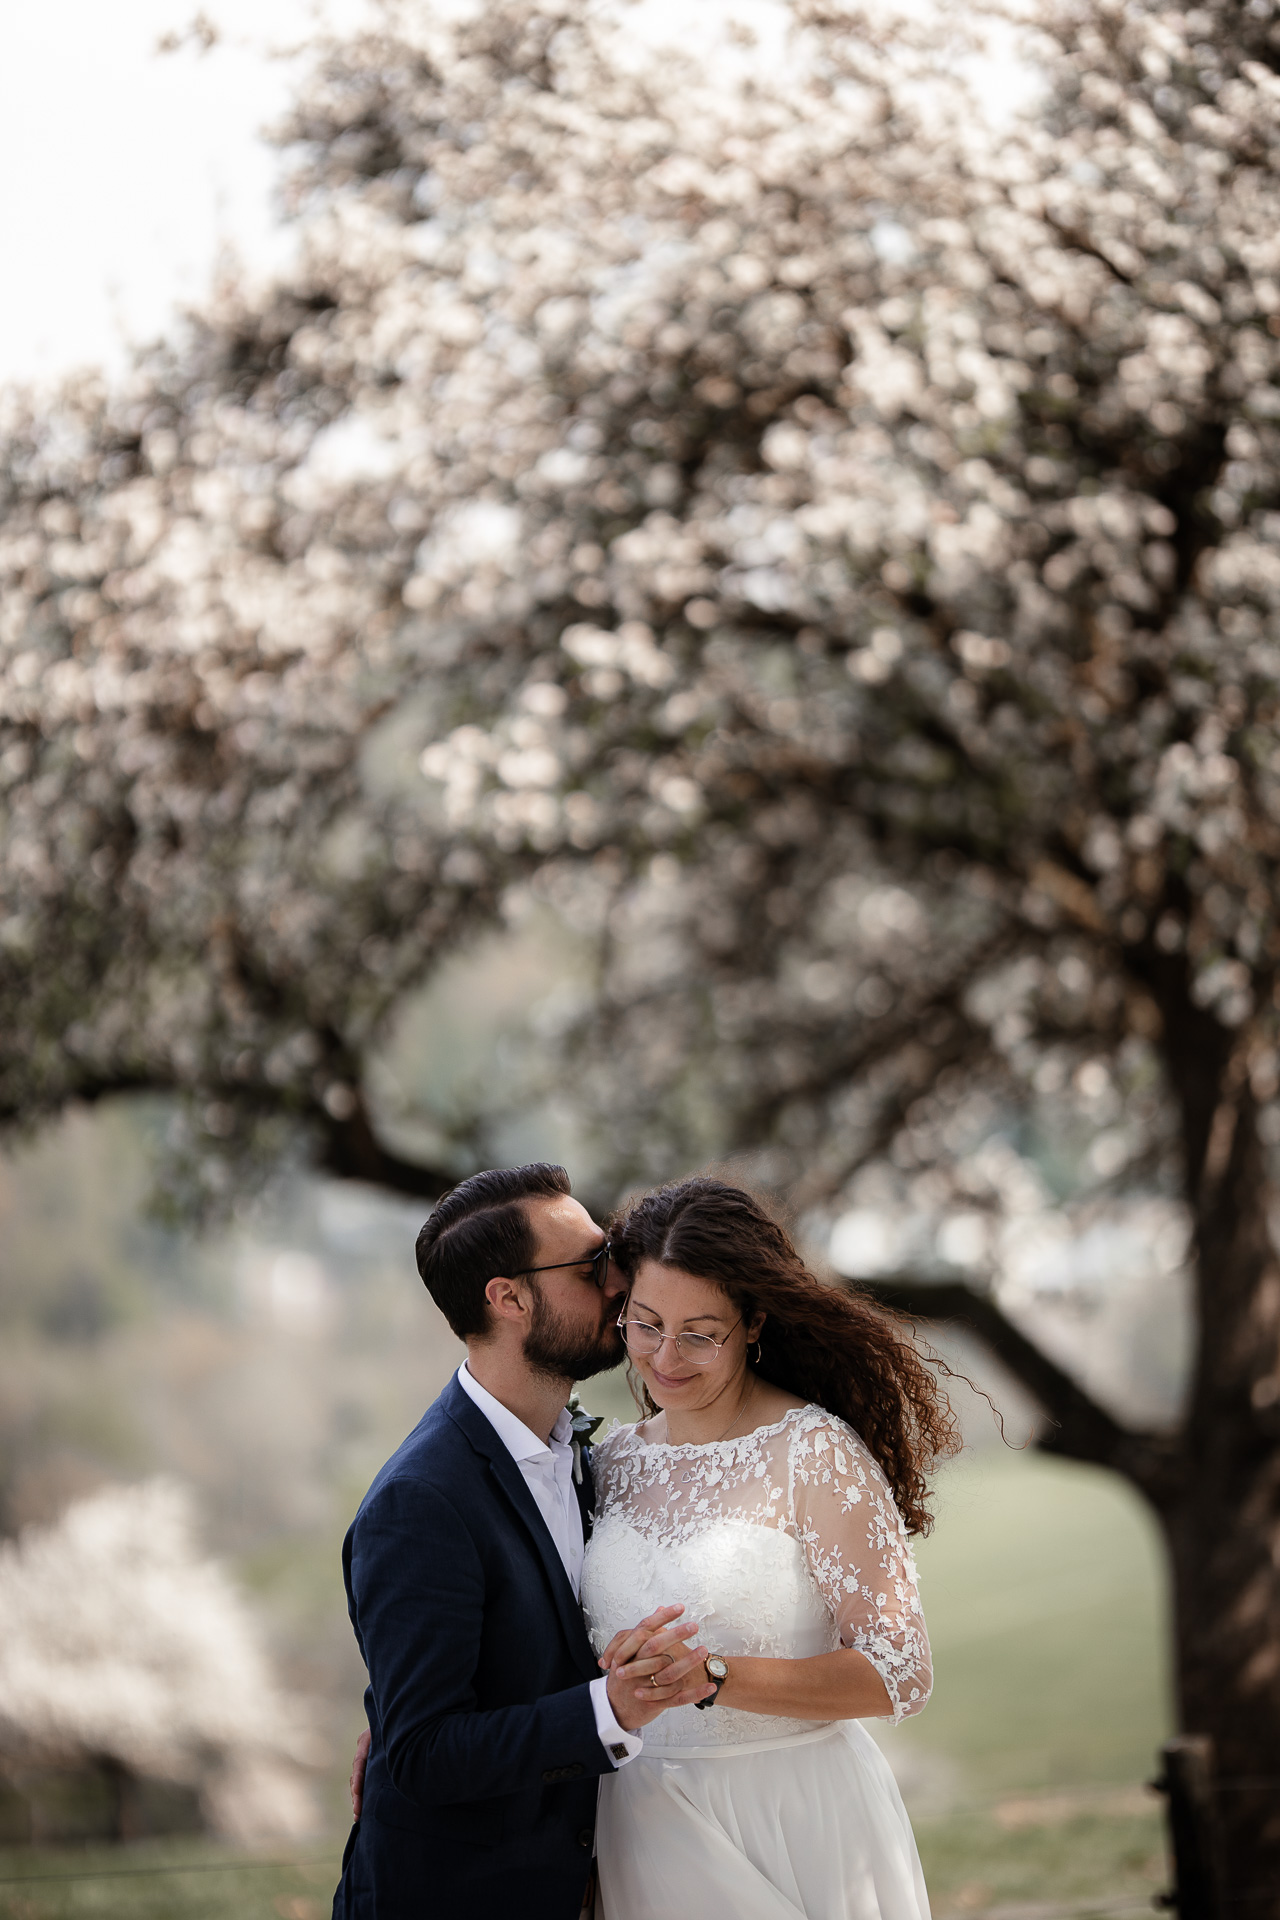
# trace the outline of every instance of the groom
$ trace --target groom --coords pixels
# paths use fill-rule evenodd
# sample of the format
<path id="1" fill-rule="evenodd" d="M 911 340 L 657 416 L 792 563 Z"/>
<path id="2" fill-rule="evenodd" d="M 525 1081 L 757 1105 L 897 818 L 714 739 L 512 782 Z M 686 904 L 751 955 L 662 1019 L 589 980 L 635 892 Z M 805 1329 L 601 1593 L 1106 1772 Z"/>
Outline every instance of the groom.
<path id="1" fill-rule="evenodd" d="M 589 1459 L 581 1452 L 565 1403 L 573 1383 L 616 1365 L 623 1352 L 615 1324 L 626 1292 L 610 1275 L 605 1235 L 571 1194 L 563 1168 L 539 1164 L 475 1174 L 441 1200 L 417 1238 L 418 1271 L 454 1332 L 467 1341 L 467 1360 L 367 1492 L 343 1546 L 350 1617 L 370 1676 L 365 1698 L 371 1737 L 359 1813 L 345 1851 L 333 1920 L 577 1920 L 591 1870 L 598 1777 L 638 1754 L 642 1727 L 667 1707 L 695 1702 L 709 1692 L 702 1649 L 686 1646 L 695 1624 L 670 1625 L 677 1608 L 649 1617 L 650 1637 L 629 1666 L 602 1675 L 583 1626 L 578 1591 L 592 1496 Z"/>

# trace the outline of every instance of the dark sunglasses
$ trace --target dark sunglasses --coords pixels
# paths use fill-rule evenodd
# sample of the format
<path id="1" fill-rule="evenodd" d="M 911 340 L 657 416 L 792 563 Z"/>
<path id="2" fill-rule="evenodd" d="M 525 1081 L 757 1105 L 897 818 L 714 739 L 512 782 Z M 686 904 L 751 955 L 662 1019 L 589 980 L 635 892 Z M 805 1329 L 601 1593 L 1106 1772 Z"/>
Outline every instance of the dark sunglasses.
<path id="1" fill-rule="evenodd" d="M 592 1282 L 599 1289 L 603 1289 L 608 1275 L 611 1249 L 609 1241 L 605 1240 L 592 1254 L 579 1259 L 522 1270 L 529 1275 L 549 1271 L 589 1267 Z"/>

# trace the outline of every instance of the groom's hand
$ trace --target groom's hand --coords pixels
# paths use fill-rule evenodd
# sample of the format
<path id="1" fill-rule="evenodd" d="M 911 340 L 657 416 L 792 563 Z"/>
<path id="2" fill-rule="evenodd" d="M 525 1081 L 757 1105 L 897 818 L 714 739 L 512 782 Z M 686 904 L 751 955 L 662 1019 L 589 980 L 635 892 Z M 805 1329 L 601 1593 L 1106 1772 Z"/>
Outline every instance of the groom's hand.
<path id="1" fill-rule="evenodd" d="M 619 1725 L 629 1732 L 638 1731 L 669 1707 L 693 1704 L 716 1691 L 705 1676 L 706 1647 L 686 1644 L 697 1631 L 697 1622 L 674 1624 L 684 1607 L 670 1605 L 655 1611 L 636 1627 L 616 1633 L 600 1658 L 600 1665 L 608 1671 L 608 1698 Z"/>

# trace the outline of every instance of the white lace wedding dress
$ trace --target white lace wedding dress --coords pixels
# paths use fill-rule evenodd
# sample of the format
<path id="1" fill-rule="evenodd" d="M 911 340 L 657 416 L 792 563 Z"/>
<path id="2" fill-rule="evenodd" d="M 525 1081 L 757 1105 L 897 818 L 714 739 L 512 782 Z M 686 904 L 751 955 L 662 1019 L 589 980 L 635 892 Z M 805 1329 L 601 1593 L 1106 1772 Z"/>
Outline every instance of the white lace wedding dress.
<path id="1" fill-rule="evenodd" d="M 849 1646 L 866 1656 L 884 1680 L 897 1719 L 921 1709 L 931 1688 L 930 1658 L 909 1543 L 887 1483 L 864 1444 L 844 1422 L 811 1404 L 744 1438 L 711 1444 L 651 1445 L 631 1427 L 615 1428 L 595 1447 L 596 1519 L 584 1566 L 581 1598 L 596 1647 L 661 1604 L 683 1603 L 705 1646 L 724 1654 L 806 1657 Z M 888 1764 L 860 1722 L 811 1722 L 713 1706 L 671 1709 L 645 1730 L 643 1754 L 602 1781 L 597 1837 L 604 1920 L 928 1920 L 927 1897 L 911 1829 Z"/>

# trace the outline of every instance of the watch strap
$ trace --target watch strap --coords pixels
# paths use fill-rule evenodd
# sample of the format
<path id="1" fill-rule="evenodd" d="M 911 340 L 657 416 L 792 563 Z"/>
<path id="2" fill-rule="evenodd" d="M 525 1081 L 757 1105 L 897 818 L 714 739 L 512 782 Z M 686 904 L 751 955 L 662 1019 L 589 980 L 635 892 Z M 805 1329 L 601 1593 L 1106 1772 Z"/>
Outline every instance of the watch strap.
<path id="1" fill-rule="evenodd" d="M 705 1679 L 714 1687 L 714 1693 L 694 1703 L 695 1707 L 700 1710 L 710 1707 L 715 1704 L 720 1690 L 724 1682 L 723 1678 L 718 1678 L 708 1670 L 704 1664 Z"/>

